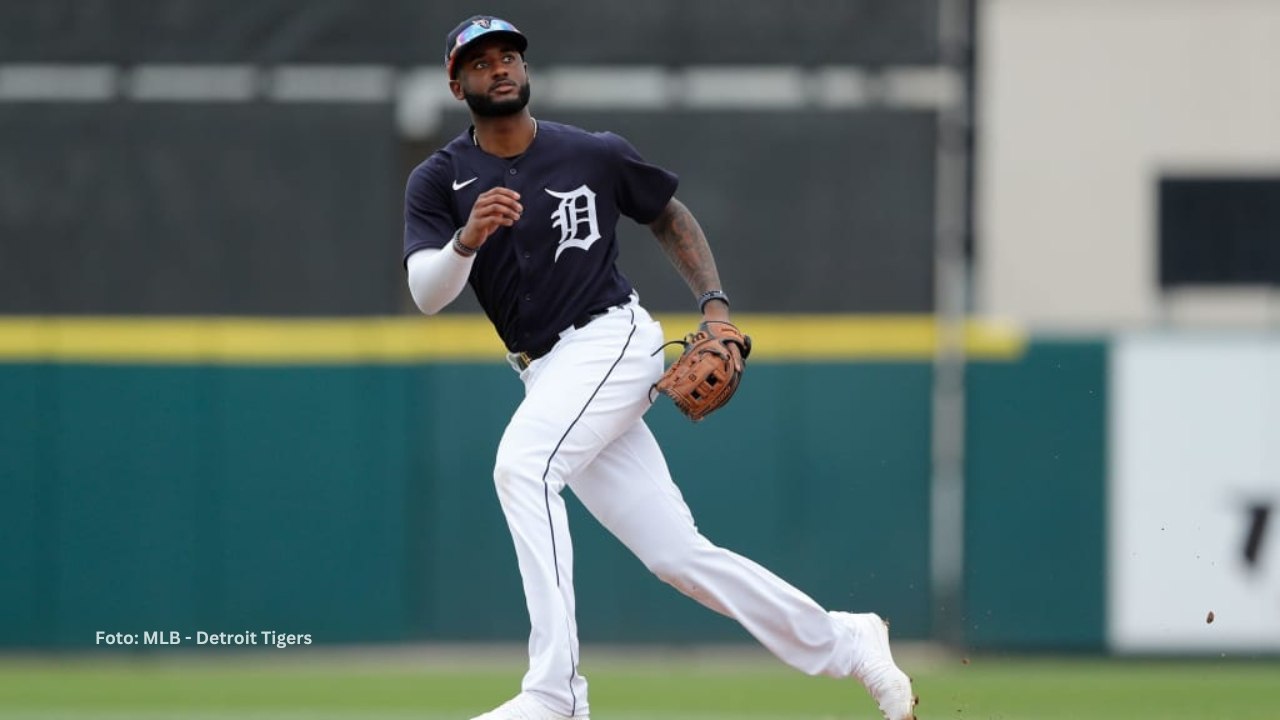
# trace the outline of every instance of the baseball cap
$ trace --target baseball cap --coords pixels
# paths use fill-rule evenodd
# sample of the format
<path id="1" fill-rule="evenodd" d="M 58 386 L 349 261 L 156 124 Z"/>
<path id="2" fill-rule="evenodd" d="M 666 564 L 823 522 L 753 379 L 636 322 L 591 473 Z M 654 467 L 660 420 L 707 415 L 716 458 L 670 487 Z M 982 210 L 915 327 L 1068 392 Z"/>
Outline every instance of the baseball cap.
<path id="1" fill-rule="evenodd" d="M 484 15 L 478 15 L 467 19 L 454 28 L 446 37 L 446 69 L 450 77 L 454 76 L 454 62 L 469 45 L 484 37 L 499 34 L 507 36 L 522 54 L 527 49 L 528 43 L 527 38 L 511 23 L 496 17 Z"/>

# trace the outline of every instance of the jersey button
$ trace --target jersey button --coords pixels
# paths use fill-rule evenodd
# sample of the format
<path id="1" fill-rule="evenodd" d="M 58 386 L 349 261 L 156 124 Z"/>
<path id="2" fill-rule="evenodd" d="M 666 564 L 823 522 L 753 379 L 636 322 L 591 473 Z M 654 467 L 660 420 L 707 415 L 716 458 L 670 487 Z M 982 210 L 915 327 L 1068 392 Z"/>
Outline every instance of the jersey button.
<path id="1" fill-rule="evenodd" d="M 524 259 L 528 259 L 531 257 L 531 253 L 527 251 L 526 250 L 523 254 Z"/>
<path id="2" fill-rule="evenodd" d="M 511 175 L 515 175 L 518 174 L 518 170 L 516 168 L 512 168 L 508 171 Z"/>
<path id="3" fill-rule="evenodd" d="M 527 302 L 531 300 L 531 294 L 525 294 L 523 298 L 523 300 Z"/>

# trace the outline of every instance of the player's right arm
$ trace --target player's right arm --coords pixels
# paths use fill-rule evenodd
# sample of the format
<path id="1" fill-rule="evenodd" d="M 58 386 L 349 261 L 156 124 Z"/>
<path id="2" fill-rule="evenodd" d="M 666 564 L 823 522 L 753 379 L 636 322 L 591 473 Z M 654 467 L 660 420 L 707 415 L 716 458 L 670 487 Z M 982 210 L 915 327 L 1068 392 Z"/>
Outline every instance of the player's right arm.
<path id="1" fill-rule="evenodd" d="M 449 250 L 429 248 L 416 251 L 406 259 L 407 278 L 411 295 L 421 312 L 428 315 L 436 314 L 459 296 L 466 284 L 474 258 L 461 256 Z"/>
<path id="2" fill-rule="evenodd" d="M 419 309 L 429 315 L 437 313 L 459 296 L 469 276 L 475 253 L 497 228 L 515 224 L 522 210 L 517 193 L 506 188 L 492 188 L 478 197 L 460 233 L 453 225 L 449 182 L 442 181 L 441 164 L 428 161 L 413 172 L 406 187 L 405 204 L 405 263 L 410 293 Z"/>

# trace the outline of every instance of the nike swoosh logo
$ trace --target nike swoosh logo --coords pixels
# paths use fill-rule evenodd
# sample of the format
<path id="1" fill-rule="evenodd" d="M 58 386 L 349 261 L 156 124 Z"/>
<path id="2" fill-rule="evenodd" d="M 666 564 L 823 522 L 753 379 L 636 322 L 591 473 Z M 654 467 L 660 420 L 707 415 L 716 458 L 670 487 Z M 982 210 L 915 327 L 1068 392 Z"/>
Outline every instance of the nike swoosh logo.
<path id="1" fill-rule="evenodd" d="M 455 191 L 459 190 L 476 181 L 479 177 L 474 177 L 470 179 L 462 182 L 459 182 L 456 180 L 452 182 L 452 186 Z"/>

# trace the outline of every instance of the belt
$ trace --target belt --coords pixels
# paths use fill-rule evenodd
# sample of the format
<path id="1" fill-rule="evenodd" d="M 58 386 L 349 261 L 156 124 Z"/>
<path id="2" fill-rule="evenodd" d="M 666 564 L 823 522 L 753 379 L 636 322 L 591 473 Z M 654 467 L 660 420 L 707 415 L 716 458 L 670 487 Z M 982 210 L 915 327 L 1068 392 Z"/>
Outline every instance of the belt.
<path id="1" fill-rule="evenodd" d="M 540 347 L 516 353 L 512 357 L 518 369 L 522 371 L 528 367 L 534 361 L 548 354 L 560 340 L 559 335 L 550 342 Z M 573 322 L 571 326 L 572 329 L 581 329 L 594 320 L 606 314 L 616 308 L 623 308 L 629 300 L 627 301 L 585 313 Z"/>

